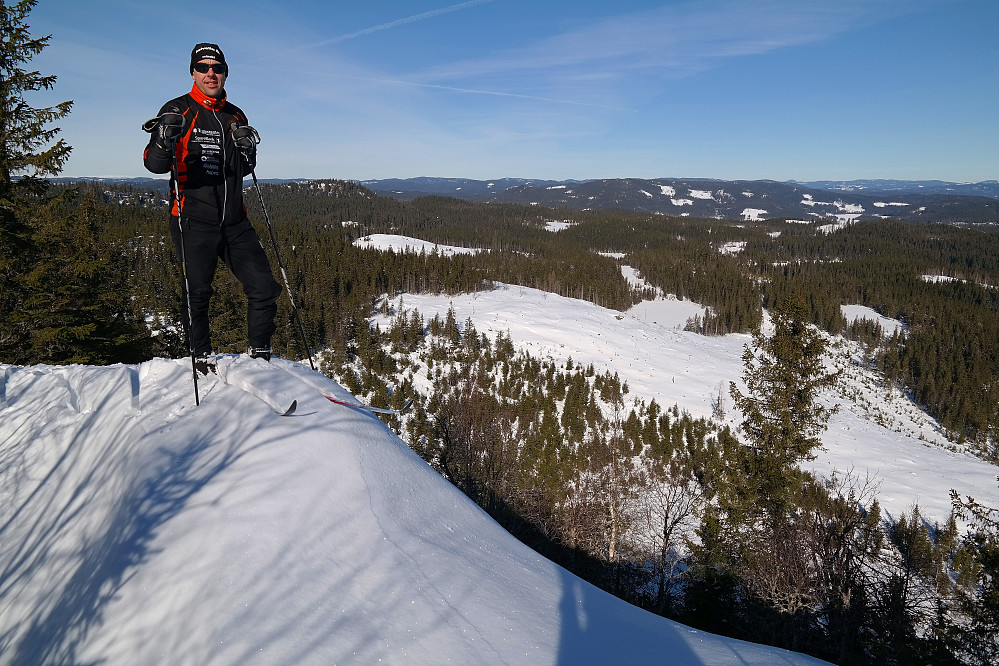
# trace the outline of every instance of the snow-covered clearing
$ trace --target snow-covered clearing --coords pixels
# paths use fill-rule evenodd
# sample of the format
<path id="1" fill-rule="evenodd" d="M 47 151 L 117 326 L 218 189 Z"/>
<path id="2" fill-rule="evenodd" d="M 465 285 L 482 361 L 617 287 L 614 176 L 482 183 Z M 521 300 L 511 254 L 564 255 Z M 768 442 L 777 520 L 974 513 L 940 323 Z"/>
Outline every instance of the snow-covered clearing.
<path id="1" fill-rule="evenodd" d="M 438 244 L 410 237 L 388 234 L 372 234 L 355 240 L 354 244 L 360 248 L 384 250 L 390 249 L 398 253 L 413 253 L 418 254 L 422 252 L 429 254 L 436 252 L 443 256 L 452 256 L 458 254 L 477 254 L 483 250 L 478 249 Z"/>
<path id="2" fill-rule="evenodd" d="M 896 331 L 904 331 L 906 327 L 903 323 L 896 319 L 886 317 L 875 310 L 866 306 L 856 305 L 842 305 L 841 310 L 844 317 L 851 323 L 861 319 L 865 319 L 879 324 L 884 332 L 885 337 L 891 337 Z"/>
<path id="3" fill-rule="evenodd" d="M 742 211 L 741 216 L 744 221 L 762 221 L 768 213 L 768 211 L 763 209 L 750 208 L 746 208 Z"/>
<path id="4" fill-rule="evenodd" d="M 745 248 L 748 242 L 744 241 L 733 241 L 725 243 L 718 247 L 718 251 L 722 254 L 733 255 L 741 253 Z"/>
<path id="5" fill-rule="evenodd" d="M 518 286 L 497 284 L 494 290 L 456 296 L 404 294 L 404 309 L 418 309 L 427 320 L 453 307 L 459 323 L 470 317 L 478 331 L 494 335 L 509 332 L 515 345 L 536 356 L 594 366 L 598 372 L 616 372 L 628 382 L 633 396 L 648 401 L 654 399 L 665 409 L 675 404 L 697 417 L 712 415 L 712 402 L 723 392 L 728 423 L 734 427 L 740 420 L 728 395 L 729 381 L 741 383 L 743 347 L 752 340 L 748 335 L 706 337 L 682 330 L 689 317 L 706 315 L 703 305 L 666 296 L 635 305 L 624 315 L 586 302 Z M 938 424 L 897 389 L 882 386 L 877 376 L 862 367 L 860 346 L 841 340 L 830 348 L 829 364 L 844 370 L 839 386 L 824 397 L 825 403 L 842 405 L 823 437 L 824 447 L 810 467 L 823 476 L 850 474 L 861 479 L 870 478 L 879 488 L 878 498 L 890 515 L 898 516 L 917 502 L 924 517 L 943 522 L 950 512 L 949 492 L 952 488 L 989 506 L 999 506 L 998 467 L 959 449 L 942 435 Z M 903 324 L 862 306 L 853 305 L 842 308 L 847 319 L 862 317 L 878 321 L 888 336 Z M 630 266 L 621 267 L 628 281 L 639 287 L 649 286 Z"/>
<path id="6" fill-rule="evenodd" d="M 452 306 L 460 323 L 470 317 L 477 330 L 492 337 L 508 331 L 515 345 L 537 357 L 586 366 L 592 363 L 597 372 L 617 372 L 629 385 L 632 397 L 655 401 L 666 409 L 675 404 L 697 417 L 711 417 L 713 400 L 723 392 L 727 422 L 734 426 L 740 421 L 728 395 L 729 381 L 741 382 L 743 347 L 752 340 L 747 334 L 707 337 L 679 329 L 693 313 L 703 315 L 704 307 L 690 302 L 662 300 L 639 304 L 624 314 L 585 302 L 519 286 L 497 284 L 492 291 L 458 295 L 404 294 L 403 308 L 416 309 L 428 320 L 438 313 L 443 318 Z M 990 506 L 999 506 L 998 468 L 966 452 L 957 451 L 940 433 L 938 425 L 896 389 L 882 387 L 875 374 L 854 363 L 860 359 L 859 346 L 841 340 L 831 347 L 830 363 L 845 370 L 839 389 L 823 396 L 823 403 L 842 405 L 823 437 L 824 448 L 810 467 L 823 476 L 850 472 L 861 479 L 869 477 L 881 488 L 877 496 L 889 514 L 896 517 L 917 501 L 922 514 L 931 520 L 942 521 L 949 515 L 951 487 Z"/>
<path id="7" fill-rule="evenodd" d="M 550 232 L 557 233 L 573 226 L 578 223 L 567 220 L 560 221 L 554 220 L 548 220 L 545 224 L 545 229 Z"/>

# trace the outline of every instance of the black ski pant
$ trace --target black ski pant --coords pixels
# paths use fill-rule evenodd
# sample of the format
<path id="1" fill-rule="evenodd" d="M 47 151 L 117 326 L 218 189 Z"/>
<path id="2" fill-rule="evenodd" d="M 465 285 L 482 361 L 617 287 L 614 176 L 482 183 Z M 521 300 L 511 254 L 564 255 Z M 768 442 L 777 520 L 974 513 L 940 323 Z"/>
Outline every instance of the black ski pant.
<path id="1" fill-rule="evenodd" d="M 219 258 L 223 261 L 241 283 L 248 302 L 247 315 L 248 340 L 251 347 L 269 347 L 271 338 L 275 330 L 276 301 L 282 290 L 274 278 L 262 245 L 248 217 L 233 225 L 220 226 L 185 220 L 182 235 L 177 217 L 171 216 L 171 233 L 178 256 L 184 258 L 186 265 L 187 286 L 183 290 L 183 321 L 193 352 L 198 356 L 212 351 L 209 328 L 209 303 L 213 293 L 212 284 Z M 190 320 L 187 309 L 187 287 L 190 291 Z"/>

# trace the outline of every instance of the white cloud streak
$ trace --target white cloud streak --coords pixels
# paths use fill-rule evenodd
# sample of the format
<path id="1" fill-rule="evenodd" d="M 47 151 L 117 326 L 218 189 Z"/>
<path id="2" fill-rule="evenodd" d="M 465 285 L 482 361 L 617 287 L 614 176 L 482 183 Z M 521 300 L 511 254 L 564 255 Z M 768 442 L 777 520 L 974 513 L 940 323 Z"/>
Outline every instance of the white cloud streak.
<path id="1" fill-rule="evenodd" d="M 341 72 L 323 71 L 312 71 L 310 72 L 299 72 L 315 78 L 329 78 L 344 79 L 393 86 L 428 89 L 465 94 L 491 96 L 544 102 L 553 104 L 594 108 L 619 111 L 635 111 L 629 107 L 539 96 L 533 95 L 494 90 L 453 86 L 371 76 L 350 74 Z M 284 71 L 279 68 L 257 68 L 261 70 Z"/>
<path id="2" fill-rule="evenodd" d="M 303 46 L 293 50 L 292 52 L 298 52 L 343 42 L 374 33 L 386 30 L 469 8 L 494 2 L 496 0 L 470 0 L 468 1 L 433 10 L 373 26 L 349 33 Z"/>
<path id="3" fill-rule="evenodd" d="M 926 2 L 895 0 L 825 0 L 821 2 L 802 2 L 798 0 L 726 0 L 708 3 L 700 0 L 612 18 L 544 39 L 531 46 L 486 57 L 428 69 L 419 76 L 422 81 L 457 81 L 467 78 L 530 72 L 560 76 L 585 75 L 589 78 L 612 78 L 630 71 L 655 71 L 666 76 L 684 76 L 703 70 L 723 58 L 752 55 L 815 42 L 910 11 L 918 10 Z"/>

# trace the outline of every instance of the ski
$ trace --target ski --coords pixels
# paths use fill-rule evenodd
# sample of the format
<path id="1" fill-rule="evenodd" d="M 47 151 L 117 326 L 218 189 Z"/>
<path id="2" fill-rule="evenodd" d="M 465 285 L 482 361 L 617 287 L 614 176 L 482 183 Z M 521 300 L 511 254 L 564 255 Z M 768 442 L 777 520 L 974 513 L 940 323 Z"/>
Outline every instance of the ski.
<path id="1" fill-rule="evenodd" d="M 407 413 L 414 403 L 413 399 L 408 400 L 402 408 L 398 409 L 376 407 L 363 404 L 359 402 L 350 402 L 336 398 L 329 394 L 329 388 L 322 386 L 320 382 L 310 379 L 309 377 L 292 372 L 288 368 L 278 365 L 283 371 L 292 376 L 310 388 L 316 391 L 330 402 L 342 406 L 361 410 L 376 414 L 382 414 L 396 416 L 401 416 Z"/>
<path id="2" fill-rule="evenodd" d="M 377 414 L 382 414 L 400 416 L 408 412 L 414 402 L 411 398 L 401 409 L 380 408 L 362 404 L 343 401 L 332 397 L 328 395 L 322 394 L 326 399 L 332 403 L 348 407 L 355 408 Z"/>

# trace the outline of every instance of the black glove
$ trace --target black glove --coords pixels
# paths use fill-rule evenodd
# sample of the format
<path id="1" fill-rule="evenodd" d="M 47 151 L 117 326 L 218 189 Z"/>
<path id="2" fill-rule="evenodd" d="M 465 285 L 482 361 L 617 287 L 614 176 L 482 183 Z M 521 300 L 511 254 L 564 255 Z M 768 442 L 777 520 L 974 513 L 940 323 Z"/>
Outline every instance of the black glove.
<path id="1" fill-rule="evenodd" d="M 154 134 L 154 144 L 159 148 L 167 152 L 173 152 L 177 140 L 183 133 L 185 122 L 185 117 L 181 113 L 167 112 L 155 118 L 148 120 L 142 125 L 143 130 Z"/>
<path id="2" fill-rule="evenodd" d="M 243 125 L 233 122 L 230 126 L 233 141 L 244 157 L 251 165 L 255 163 L 256 152 L 256 148 L 260 141 L 259 133 L 252 127 L 247 125 Z"/>

